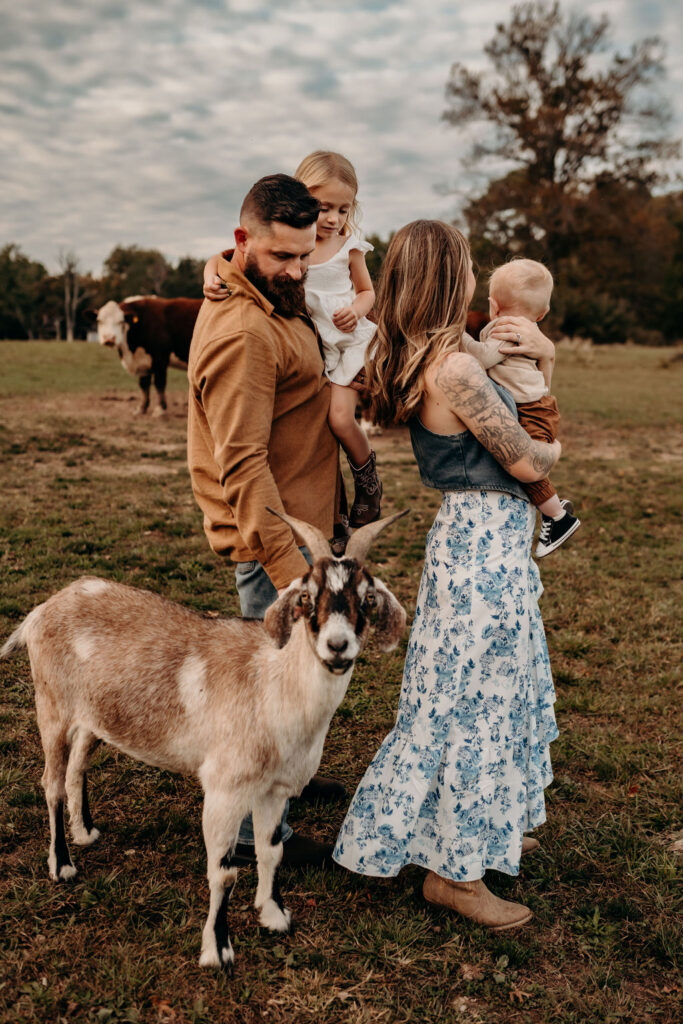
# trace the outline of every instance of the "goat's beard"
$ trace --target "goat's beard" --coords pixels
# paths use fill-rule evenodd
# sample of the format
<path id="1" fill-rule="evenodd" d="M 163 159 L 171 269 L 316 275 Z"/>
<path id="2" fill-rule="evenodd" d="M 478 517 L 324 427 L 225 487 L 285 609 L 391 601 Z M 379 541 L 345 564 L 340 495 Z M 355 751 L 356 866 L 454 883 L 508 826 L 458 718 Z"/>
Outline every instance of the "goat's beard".
<path id="1" fill-rule="evenodd" d="M 270 279 L 261 273 L 257 258 L 252 254 L 248 254 L 245 259 L 245 265 L 244 274 L 266 299 L 271 302 L 276 312 L 283 317 L 291 318 L 306 311 L 305 300 L 304 282 L 306 278 L 307 271 L 303 273 L 301 279 L 295 280 L 286 275 L 276 276 Z"/>

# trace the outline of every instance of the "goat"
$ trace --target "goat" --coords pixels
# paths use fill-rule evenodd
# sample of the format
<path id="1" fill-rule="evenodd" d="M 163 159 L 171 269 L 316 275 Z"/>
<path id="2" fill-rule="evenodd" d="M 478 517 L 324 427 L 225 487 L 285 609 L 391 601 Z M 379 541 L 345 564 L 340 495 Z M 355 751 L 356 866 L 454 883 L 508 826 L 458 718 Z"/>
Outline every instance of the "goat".
<path id="1" fill-rule="evenodd" d="M 147 764 L 199 778 L 204 793 L 203 826 L 211 904 L 202 935 L 200 965 L 220 967 L 232 975 L 234 959 L 228 925 L 228 903 L 238 875 L 233 853 L 241 820 L 251 810 L 253 817 L 258 878 L 255 902 L 263 926 L 277 932 L 289 932 L 292 914 L 281 903 L 276 874 L 283 852 L 280 823 L 287 797 L 299 794 L 318 768 L 329 724 L 348 687 L 354 664 L 367 638 L 371 615 L 375 620 L 375 638 L 381 650 L 394 649 L 405 627 L 406 613 L 391 592 L 361 565 L 374 538 L 403 512 L 357 530 L 350 538 L 345 556 L 336 559 L 321 531 L 284 513 L 277 513 L 309 549 L 315 562 L 305 576 L 294 581 L 268 610 L 264 621 L 207 618 L 151 593 L 94 577 L 80 578 L 32 610 L 3 646 L 0 658 L 27 647 L 34 681 L 37 720 L 46 759 L 42 779 L 50 820 L 49 874 L 55 880 L 71 879 L 77 874 L 67 846 L 64 823 L 64 801 L 68 805 L 73 843 L 87 847 L 99 837 L 88 806 L 86 773 L 92 753 L 101 739 Z"/>

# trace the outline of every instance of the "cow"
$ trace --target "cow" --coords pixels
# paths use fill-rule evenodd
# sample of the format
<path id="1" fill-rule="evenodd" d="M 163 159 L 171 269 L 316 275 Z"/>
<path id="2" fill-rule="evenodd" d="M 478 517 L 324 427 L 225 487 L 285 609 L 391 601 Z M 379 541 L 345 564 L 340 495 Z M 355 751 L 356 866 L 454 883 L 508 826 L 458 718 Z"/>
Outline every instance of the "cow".
<path id="1" fill-rule="evenodd" d="M 132 296 L 119 303 L 113 300 L 107 302 L 96 312 L 98 337 L 102 345 L 116 348 L 123 365 L 130 374 L 137 377 L 142 391 L 142 400 L 137 410 L 138 415 L 146 413 L 150 403 L 150 385 L 153 380 L 158 399 L 152 415 L 163 415 L 167 408 L 165 392 L 168 366 L 187 370 L 189 350 L 196 319 L 203 300 L 186 298 L 165 299 L 152 296 Z"/>

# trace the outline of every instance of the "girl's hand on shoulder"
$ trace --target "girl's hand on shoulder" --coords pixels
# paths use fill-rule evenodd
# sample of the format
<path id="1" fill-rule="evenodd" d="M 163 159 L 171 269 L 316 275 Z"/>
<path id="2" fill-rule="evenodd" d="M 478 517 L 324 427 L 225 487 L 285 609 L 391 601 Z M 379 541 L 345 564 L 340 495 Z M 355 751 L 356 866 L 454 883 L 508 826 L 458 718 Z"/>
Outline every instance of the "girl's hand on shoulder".
<path id="1" fill-rule="evenodd" d="M 203 287 L 203 293 L 206 298 L 213 301 L 219 301 L 225 299 L 228 293 L 225 284 L 219 276 L 215 274 L 214 275 L 205 277 Z"/>
<path id="2" fill-rule="evenodd" d="M 359 318 L 355 311 L 350 307 L 343 307 L 333 313 L 332 318 L 335 327 L 343 333 L 351 333 L 355 330 Z"/>
<path id="3" fill-rule="evenodd" d="M 499 351 L 505 355 L 524 355 L 535 359 L 554 358 L 555 351 L 552 341 L 544 335 L 536 323 L 524 317 L 510 316 L 504 316 L 499 318 L 489 335 L 489 338 L 505 343 L 500 345 Z"/>

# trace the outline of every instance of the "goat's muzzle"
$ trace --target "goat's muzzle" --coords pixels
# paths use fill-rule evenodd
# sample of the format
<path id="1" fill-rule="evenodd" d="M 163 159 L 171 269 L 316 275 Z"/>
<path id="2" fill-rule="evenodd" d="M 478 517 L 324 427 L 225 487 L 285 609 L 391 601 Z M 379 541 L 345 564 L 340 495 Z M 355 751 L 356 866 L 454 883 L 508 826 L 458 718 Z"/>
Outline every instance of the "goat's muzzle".
<path id="1" fill-rule="evenodd" d="M 353 667 L 354 661 L 347 659 L 343 659 L 339 657 L 323 660 L 324 667 L 332 674 L 337 675 L 342 675 L 349 671 Z"/>

